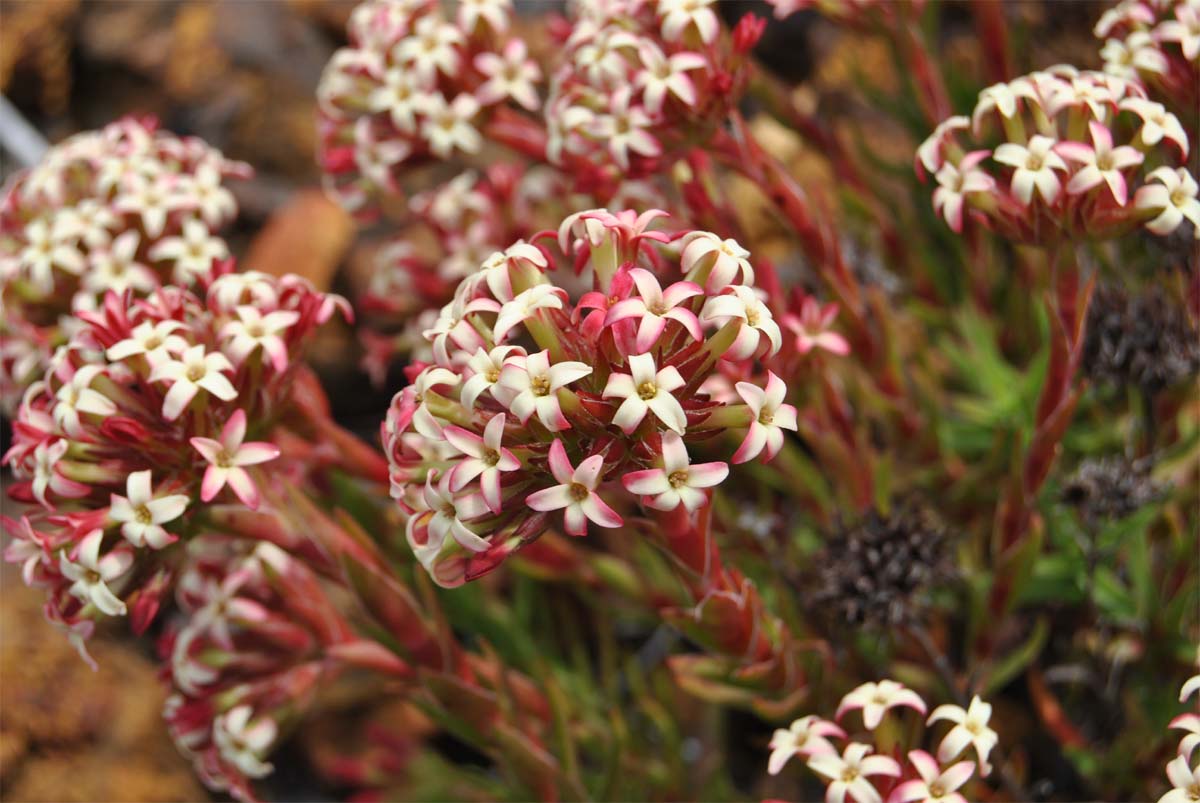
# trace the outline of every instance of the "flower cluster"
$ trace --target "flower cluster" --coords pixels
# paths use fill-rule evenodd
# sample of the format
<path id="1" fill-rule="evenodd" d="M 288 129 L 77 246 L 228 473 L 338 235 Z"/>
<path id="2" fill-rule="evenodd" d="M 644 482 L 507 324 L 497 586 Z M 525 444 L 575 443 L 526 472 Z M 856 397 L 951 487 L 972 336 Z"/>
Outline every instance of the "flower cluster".
<path id="1" fill-rule="evenodd" d="M 545 116 L 548 134 L 547 155 L 550 162 L 575 172 L 600 170 L 596 183 L 624 176 L 647 176 L 672 152 L 705 139 L 735 106 L 745 80 L 742 61 L 761 30 L 747 22 L 732 36 L 724 36 L 711 0 L 636 0 L 612 3 L 579 3 L 562 61 L 552 73 Z"/>
<path id="2" fill-rule="evenodd" d="M 433 364 L 412 366 L 412 384 L 396 395 L 381 435 L 391 467 L 392 493 L 408 516 L 407 535 L 415 554 L 437 582 L 450 586 L 481 575 L 550 526 L 550 514 L 562 510 L 566 532 L 585 535 L 588 520 L 601 527 L 619 527 L 623 510 L 639 500 L 645 509 L 686 514 L 700 507 L 729 470 L 723 462 L 693 462 L 688 451 L 732 428 L 745 433 L 732 462 L 772 457 L 783 447 L 784 431 L 797 429 L 796 409 L 784 402 L 786 386 L 774 373 L 756 374 L 756 361 L 780 350 L 782 333 L 757 293 L 748 253 L 734 242 L 702 231 L 667 233 L 649 228 L 662 213 L 594 210 L 567 217 L 559 229 L 558 245 L 581 275 L 552 281 L 549 249 L 521 241 L 487 258 L 478 272 L 466 279 L 425 336 L 432 348 Z M 566 288 L 592 288 L 575 298 Z"/>
<path id="3" fill-rule="evenodd" d="M 955 116 L 943 121 L 917 151 L 917 170 L 933 174 L 938 185 L 933 194 L 933 207 L 956 232 L 971 218 L 1018 241 L 1043 243 L 1056 238 L 1106 238 L 1125 233 L 1140 224 L 1159 236 L 1173 232 L 1184 220 L 1200 225 L 1200 208 L 1196 182 L 1185 167 L 1190 142 L 1178 117 L 1149 99 L 1139 83 L 1113 75 L 1058 66 L 986 88 L 981 94 L 971 117 Z M 993 147 L 984 144 L 986 131 L 995 128 L 1003 142 Z"/>
<path id="4" fill-rule="evenodd" d="M 1200 97 L 1196 84 L 1196 72 L 1200 65 L 1200 3 L 1195 0 L 1123 0 L 1102 15 L 1094 30 L 1095 35 L 1105 41 L 1100 53 L 1104 63 L 1104 72 L 1121 78 L 1140 82 L 1151 90 L 1154 96 L 1163 98 L 1172 109 L 1190 121 L 1194 121 L 1196 104 Z"/>
<path id="5" fill-rule="evenodd" d="M 223 183 L 227 178 L 249 176 L 249 166 L 225 159 L 217 150 L 194 138 L 180 138 L 159 130 L 154 119 L 125 118 L 98 131 L 79 134 L 50 149 L 40 164 L 16 177 L 6 189 L 0 212 L 0 297 L 6 313 L 0 327 L 0 407 L 12 414 L 25 387 L 42 373 L 53 350 L 70 336 L 75 312 L 97 310 L 106 292 L 131 290 L 142 296 L 165 283 L 188 286 L 210 275 L 215 261 L 229 257 L 227 245 L 216 233 L 236 217 L 236 200 Z"/>
<path id="6" fill-rule="evenodd" d="M 331 189 L 348 209 L 370 211 L 376 194 L 398 192 L 397 178 L 401 167 L 428 157 L 445 160 L 457 154 L 478 154 L 485 140 L 481 131 L 490 115 L 508 103 L 536 110 L 541 69 L 529 58 L 524 41 L 510 33 L 511 2 L 507 0 L 477 0 L 459 3 L 453 20 L 445 18 L 439 4 L 409 0 L 369 0 L 354 9 L 347 28 L 351 46 L 338 51 L 327 67 L 318 88 L 321 137 L 320 160 Z"/>
<path id="7" fill-rule="evenodd" d="M 476 271 L 485 258 L 517 240 L 528 239 L 541 230 L 557 224 L 570 208 L 586 208 L 595 204 L 593 198 L 572 193 L 570 183 L 563 173 L 543 164 L 527 169 L 519 165 L 496 164 L 481 172 L 471 170 L 412 198 L 409 204 L 413 222 L 436 238 L 437 248 L 413 248 L 413 229 L 378 250 L 370 284 L 357 305 L 365 314 L 366 370 L 380 382 L 398 352 L 429 361 L 433 357 L 420 333 L 435 322 L 438 310 L 451 299 L 460 280 Z M 618 191 L 617 202 L 635 205 L 664 205 L 662 197 L 646 182 L 626 181 Z"/>
<path id="8" fill-rule="evenodd" d="M 98 312 L 79 312 L 80 325 L 69 341 L 55 352 L 44 378 L 30 386 L 15 419 L 13 444 L 3 458 L 18 480 L 7 488 L 10 498 L 37 506 L 19 521 L 4 519 L 13 539 L 4 558 L 23 564 L 25 582 L 48 590 L 47 617 L 84 637 L 93 618 L 131 613 L 135 629 L 143 629 L 154 615 L 170 569 L 171 544 L 190 534 L 208 502 L 236 502 L 254 509 L 261 503 L 254 467 L 280 456 L 277 446 L 251 437 L 266 434 L 287 408 L 300 353 L 315 327 L 333 315 L 342 300 L 316 292 L 298 276 L 277 278 L 254 272 L 232 273 L 228 262 L 204 286 L 204 297 L 178 287 L 164 287 L 139 300 L 110 290 Z"/>
<path id="9" fill-rule="evenodd" d="M 191 758 L 200 778 L 214 791 L 229 791 L 241 800 L 251 799 L 249 780 L 266 776 L 274 769 L 266 759 L 283 726 L 301 715 L 313 693 L 334 667 L 323 655 L 353 641 L 349 630 L 319 586 L 312 570 L 273 544 L 204 534 L 187 543 L 187 562 L 180 575 L 175 594 L 178 611 L 159 643 L 173 691 L 166 703 L 164 713 L 169 732 L 182 753 Z"/>
<path id="10" fill-rule="evenodd" d="M 953 725 L 944 735 L 934 755 L 920 749 L 909 750 L 905 766 L 895 757 L 881 753 L 878 746 L 852 740 L 840 723 L 849 712 L 860 710 L 864 729 L 874 734 L 892 709 L 909 708 L 924 716 L 928 710 L 922 697 L 898 682 L 887 679 L 863 684 L 843 697 L 832 722 L 810 714 L 794 721 L 788 728 L 776 730 L 770 743 L 769 774 L 778 774 L 792 757 L 799 756 L 827 785 L 826 801 L 844 802 L 848 797 L 857 803 L 881 803 L 885 799 L 891 803 L 908 803 L 912 801 L 946 801 L 950 803 L 966 803 L 960 790 L 973 778 L 977 766 L 982 777 L 990 773 L 987 757 L 998 741 L 996 733 L 988 726 L 992 707 L 975 696 L 966 710 L 956 705 L 940 705 L 928 716 L 927 725 L 944 720 Z M 840 754 L 831 739 L 848 741 Z M 974 752 L 975 762 L 963 756 L 969 747 Z"/>
<path id="11" fill-rule="evenodd" d="M 1200 794 L 1200 766 L 1193 767 L 1193 758 L 1197 747 L 1200 743 L 1200 716 L 1193 708 L 1192 712 L 1180 714 L 1170 721 L 1169 728 L 1186 731 L 1179 743 L 1177 753 L 1167 766 L 1165 770 L 1173 788 L 1160 798 L 1158 803 L 1186 803 L 1197 799 Z M 1183 684 L 1179 697 L 1181 704 L 1200 691 L 1200 675 L 1195 675 Z"/>

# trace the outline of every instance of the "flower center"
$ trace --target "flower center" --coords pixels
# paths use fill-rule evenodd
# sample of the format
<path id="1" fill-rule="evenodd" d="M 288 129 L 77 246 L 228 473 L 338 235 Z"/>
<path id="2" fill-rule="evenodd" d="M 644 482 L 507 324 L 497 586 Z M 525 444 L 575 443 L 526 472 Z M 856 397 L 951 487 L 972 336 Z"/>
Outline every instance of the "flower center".
<path id="1" fill-rule="evenodd" d="M 249 336 L 256 339 L 263 337 L 264 331 L 261 324 L 254 323 L 247 326 L 246 331 Z"/>
<path id="2" fill-rule="evenodd" d="M 577 502 L 581 502 L 589 496 L 590 492 L 588 488 L 582 484 L 577 482 L 572 482 L 568 488 L 568 492 L 571 498 Z"/>
<path id="3" fill-rule="evenodd" d="M 859 772 L 857 768 L 851 767 L 846 767 L 843 771 L 841 777 L 841 781 L 848 783 L 855 781 L 859 776 Z"/>
<path id="4" fill-rule="evenodd" d="M 544 376 L 531 377 L 531 388 L 534 394 L 540 396 L 545 396 L 549 394 L 550 390 L 550 383 L 548 378 Z"/>
<path id="5" fill-rule="evenodd" d="M 223 468 L 230 468 L 233 464 L 232 457 L 226 449 L 221 449 L 216 456 L 216 466 Z"/>
<path id="6" fill-rule="evenodd" d="M 188 368 L 186 374 L 187 379 L 193 382 L 197 382 L 205 376 L 205 368 L 200 365 L 193 365 Z"/>
<path id="7" fill-rule="evenodd" d="M 658 390 L 654 382 L 646 381 L 637 386 L 637 390 L 639 397 L 643 400 L 648 401 L 655 398 L 658 394 Z"/>
<path id="8" fill-rule="evenodd" d="M 667 312 L 667 308 L 663 302 L 659 301 L 647 306 L 647 310 L 651 313 L 657 316 L 662 316 Z"/>
<path id="9" fill-rule="evenodd" d="M 498 381 L 500 373 L 500 369 L 493 368 L 486 371 L 484 375 L 486 380 L 490 383 L 494 383 Z"/>
<path id="10" fill-rule="evenodd" d="M 973 735 L 978 735 L 981 729 L 979 723 L 969 720 L 964 723 L 965 728 Z"/>
<path id="11" fill-rule="evenodd" d="M 672 488 L 678 488 L 687 484 L 688 478 L 688 472 L 685 470 L 678 470 L 671 473 L 668 477 L 668 480 Z"/>
<path id="12" fill-rule="evenodd" d="M 765 408 L 760 413 L 758 417 L 759 422 L 764 425 L 770 426 L 773 421 L 773 412 Z"/>
<path id="13" fill-rule="evenodd" d="M 887 697 L 880 693 L 881 694 L 876 694 L 873 698 L 873 703 L 886 706 L 887 702 Z"/>
<path id="14" fill-rule="evenodd" d="M 102 578 L 99 572 L 91 569 L 86 569 L 84 573 L 84 578 L 86 583 L 92 585 L 100 584 L 102 582 Z"/>
<path id="15" fill-rule="evenodd" d="M 149 525 L 153 524 L 153 517 L 146 505 L 141 505 L 134 510 L 134 519 L 140 524 L 145 525 Z"/>
<path id="16" fill-rule="evenodd" d="M 447 502 L 440 510 L 441 514 L 449 518 L 456 518 L 456 511 L 453 503 Z"/>
<path id="17" fill-rule="evenodd" d="M 486 465 L 491 466 L 497 465 L 500 459 L 500 455 L 496 450 L 488 449 L 481 458 Z"/>
<path id="18" fill-rule="evenodd" d="M 749 326 L 754 327 L 758 325 L 760 319 L 759 312 L 755 309 L 749 307 L 746 311 L 746 319 Z"/>
<path id="19" fill-rule="evenodd" d="M 1182 207 L 1188 199 L 1188 197 L 1181 187 L 1170 194 L 1170 199 L 1172 204 L 1177 207 Z"/>
<path id="20" fill-rule="evenodd" d="M 156 336 L 152 336 L 143 343 L 147 350 L 152 350 L 156 349 L 162 345 L 162 342 L 160 338 Z"/>
<path id="21" fill-rule="evenodd" d="M 1028 170 L 1037 171 L 1043 168 L 1043 158 L 1036 154 L 1030 154 L 1027 159 L 1027 164 L 1026 166 Z"/>
<path id="22" fill-rule="evenodd" d="M 929 786 L 929 791 L 930 797 L 937 799 L 943 797 L 945 793 L 944 787 L 939 782 L 935 782 Z"/>
<path id="23" fill-rule="evenodd" d="M 1107 171 L 1113 169 L 1113 156 L 1109 153 L 1099 154 L 1097 161 L 1097 165 L 1100 170 Z"/>

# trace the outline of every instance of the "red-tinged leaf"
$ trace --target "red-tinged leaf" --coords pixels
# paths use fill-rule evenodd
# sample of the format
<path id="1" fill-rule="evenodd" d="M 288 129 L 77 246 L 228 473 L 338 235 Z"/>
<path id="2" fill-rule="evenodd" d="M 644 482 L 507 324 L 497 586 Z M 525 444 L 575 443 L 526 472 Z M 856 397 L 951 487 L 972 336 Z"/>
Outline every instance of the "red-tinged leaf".
<path id="1" fill-rule="evenodd" d="M 328 655 L 349 665 L 367 669 L 396 677 L 408 677 L 412 675 L 412 669 L 408 664 L 377 642 L 362 640 L 355 640 L 332 645 L 325 650 Z"/>
<path id="2" fill-rule="evenodd" d="M 160 608 L 164 594 L 171 588 L 172 572 L 165 567 L 156 572 L 151 579 L 135 592 L 131 599 L 127 601 L 131 629 L 135 635 L 142 635 L 154 620 Z"/>
<path id="3" fill-rule="evenodd" d="M 1046 728 L 1056 739 L 1062 747 L 1079 748 L 1086 746 L 1087 741 L 1079 731 L 1069 720 L 1059 700 L 1045 682 L 1040 671 L 1032 668 L 1027 672 L 1027 683 L 1038 717 Z"/>
<path id="4" fill-rule="evenodd" d="M 394 578 L 347 558 L 342 561 L 345 575 L 363 607 L 388 633 L 396 642 L 398 647 L 414 664 L 441 669 L 444 663 L 442 650 L 431 630 L 429 623 L 410 592 Z"/>

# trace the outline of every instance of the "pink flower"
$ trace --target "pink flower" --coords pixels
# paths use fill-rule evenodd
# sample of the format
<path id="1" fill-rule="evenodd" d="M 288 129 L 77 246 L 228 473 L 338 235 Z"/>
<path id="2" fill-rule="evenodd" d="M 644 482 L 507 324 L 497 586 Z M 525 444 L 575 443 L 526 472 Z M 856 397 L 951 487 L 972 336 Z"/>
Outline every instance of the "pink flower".
<path id="1" fill-rule="evenodd" d="M 91 604 L 104 613 L 112 617 L 126 614 L 126 606 L 109 587 L 125 576 L 133 564 L 134 555 L 127 545 L 119 545 L 101 557 L 99 553 L 104 536 L 103 530 L 97 529 L 88 533 L 80 542 L 72 558 L 61 557 L 60 568 L 63 575 L 74 583 L 69 588 L 69 593 L 86 604 Z"/>
<path id="2" fill-rule="evenodd" d="M 231 320 L 220 329 L 220 337 L 226 341 L 224 350 L 239 366 L 260 346 L 277 372 L 284 372 L 288 365 L 288 349 L 281 335 L 299 320 L 300 316 L 296 311 L 282 310 L 271 312 L 264 316 L 253 306 L 243 305 L 236 308 L 238 320 Z"/>
<path id="3" fill-rule="evenodd" d="M 457 493 L 475 478 L 479 478 L 483 497 L 489 509 L 494 513 L 501 513 L 501 473 L 518 470 L 522 465 L 511 451 L 501 445 L 506 419 L 505 414 L 501 413 L 491 418 L 485 428 L 483 438 L 459 426 L 448 426 L 443 429 L 443 434 L 448 442 L 468 457 L 458 463 L 450 473 L 450 490 Z"/>
<path id="4" fill-rule="evenodd" d="M 722 239 L 712 232 L 696 231 L 684 236 L 684 247 L 681 258 L 681 266 L 690 280 L 703 285 L 709 293 L 719 292 L 733 283 L 734 279 L 740 277 L 741 284 L 752 285 L 754 281 L 754 271 L 748 259 L 750 253 L 733 239 Z"/>
<path id="5" fill-rule="evenodd" d="M 1179 755 L 1167 765 L 1166 772 L 1173 788 L 1160 798 L 1158 803 L 1192 803 L 1197 799 L 1197 795 L 1200 790 L 1200 768 L 1192 769 L 1184 756 Z"/>
<path id="6" fill-rule="evenodd" d="M 939 720 L 946 720 L 956 723 L 943 739 L 938 749 L 938 759 L 944 763 L 956 757 L 969 745 L 974 747 L 982 774 L 986 775 L 991 771 L 987 761 L 988 754 L 998 741 L 998 735 L 988 725 L 993 707 L 975 695 L 966 710 L 956 705 L 943 705 L 936 708 L 929 717 L 927 725 Z"/>
<path id="7" fill-rule="evenodd" d="M 202 480 L 201 499 L 205 502 L 210 502 L 227 483 L 239 499 L 251 509 L 256 511 L 260 502 L 260 496 L 257 488 L 244 467 L 263 463 L 277 458 L 281 452 L 275 445 L 265 442 L 243 443 L 246 432 L 247 421 L 244 410 L 238 409 L 230 417 L 222 429 L 220 441 L 208 438 L 192 437 L 189 442 L 209 463 Z"/>
<path id="8" fill-rule="evenodd" d="M 935 175 L 939 185 L 933 194 L 933 205 L 935 212 L 940 213 L 954 232 L 962 232 L 964 206 L 970 193 L 993 191 L 996 181 L 984 171 L 978 168 L 978 164 L 989 154 L 985 149 L 965 155 L 957 166 L 946 161 Z"/>
<path id="9" fill-rule="evenodd" d="M 494 326 L 494 340 L 498 343 L 503 341 L 513 327 L 523 323 L 542 309 L 563 309 L 564 291 L 550 284 L 539 284 L 522 292 L 501 307 Z"/>
<path id="10" fill-rule="evenodd" d="M 838 312 L 838 306 L 833 303 L 821 305 L 815 297 L 809 296 L 802 301 L 800 315 L 785 314 L 782 319 L 784 325 L 796 335 L 796 348 L 800 354 L 806 354 L 815 348 L 821 348 L 835 354 L 844 356 L 850 352 L 849 343 L 839 333 L 828 331 Z"/>
<path id="11" fill-rule="evenodd" d="M 81 413 L 105 418 L 116 413 L 117 407 L 114 402 L 97 390 L 90 388 L 91 383 L 104 372 L 98 365 L 84 365 L 76 370 L 70 379 L 58 389 L 52 415 L 54 420 L 69 437 L 76 438 L 82 437 Z"/>
<path id="12" fill-rule="evenodd" d="M 473 552 L 482 552 L 489 549 L 489 543 L 463 523 L 477 518 L 487 512 L 487 506 L 480 494 L 472 493 L 455 495 L 450 489 L 451 477 L 449 472 L 438 479 L 436 471 L 430 471 L 427 477 L 422 496 L 426 509 L 410 517 L 407 526 L 407 537 L 415 552 L 424 565 L 441 551 L 448 534 L 462 547 Z"/>
<path id="13" fill-rule="evenodd" d="M 176 420 L 196 395 L 199 389 L 203 389 L 224 401 L 230 401 L 237 397 L 237 391 L 222 372 L 234 370 L 226 356 L 218 352 L 206 353 L 204 345 L 196 345 L 186 350 L 178 359 L 161 362 L 152 369 L 150 381 L 172 381 L 171 386 L 164 398 L 162 414 L 169 421 Z"/>
<path id="14" fill-rule="evenodd" d="M 762 336 L 766 336 L 770 345 L 769 354 L 777 353 L 782 344 L 781 333 L 769 309 L 759 297 L 753 287 L 736 285 L 726 289 L 724 293 L 708 298 L 700 314 L 700 320 L 707 322 L 715 322 L 721 325 L 733 319 L 739 319 L 744 322 L 725 355 L 726 359 L 741 360 L 753 356 L 758 350 Z"/>
<path id="15" fill-rule="evenodd" d="M 126 485 L 126 497 L 111 494 L 110 501 L 109 519 L 122 524 L 121 533 L 135 547 L 149 546 L 153 549 L 160 549 L 178 540 L 177 536 L 167 532 L 161 525 L 172 521 L 181 516 L 188 506 L 189 497 L 182 494 L 173 494 L 155 498 L 152 488 L 152 473 L 149 469 L 128 474 Z"/>
<path id="16" fill-rule="evenodd" d="M 480 347 L 467 362 L 467 368 L 474 373 L 462 385 L 460 400 L 464 408 L 468 410 L 474 409 L 476 401 L 483 392 L 493 387 L 498 381 L 506 360 L 511 356 L 526 357 L 524 349 L 516 346 L 499 346 L 487 351 Z"/>
<path id="17" fill-rule="evenodd" d="M 731 459 L 732 464 L 740 464 L 755 458 L 766 449 L 766 460 L 772 459 L 782 447 L 784 439 L 782 429 L 796 431 L 798 426 L 796 408 L 783 402 L 787 390 L 785 383 L 769 370 L 766 391 L 746 382 L 738 382 L 735 387 L 738 393 L 749 408 L 753 418 L 746 437 Z"/>
<path id="18" fill-rule="evenodd" d="M 1190 761 L 1192 754 L 1200 743 L 1200 715 L 1193 713 L 1183 713 L 1172 719 L 1168 726 L 1172 729 L 1178 729 L 1187 731 L 1186 735 L 1182 738 L 1178 746 L 1178 753 Z"/>
<path id="19" fill-rule="evenodd" d="M 57 495 L 66 498 L 76 498 L 85 496 L 91 491 L 88 486 L 69 479 L 60 473 L 60 462 L 70 446 L 66 440 L 54 440 L 56 441 L 39 443 L 34 450 L 34 475 L 32 483 L 33 496 L 44 506 L 53 507 L 46 498 L 46 491 L 50 490 Z"/>
<path id="20" fill-rule="evenodd" d="M 596 117 L 595 136 L 607 142 L 613 159 L 622 169 L 629 169 L 631 152 L 647 157 L 658 156 L 662 151 L 660 143 L 648 130 L 652 125 L 652 120 L 642 105 L 631 105 L 631 91 L 629 87 L 623 87 L 613 92 L 608 113 Z"/>
<path id="21" fill-rule="evenodd" d="M 1009 143 L 1000 144 L 992 155 L 996 162 L 1014 167 L 1011 186 L 1013 194 L 1024 207 L 1031 203 L 1035 189 L 1047 204 L 1053 203 L 1058 196 L 1061 188 L 1060 180 L 1055 170 L 1068 171 L 1067 165 L 1054 150 L 1056 143 L 1052 138 L 1036 134 L 1026 146 Z"/>
<path id="22" fill-rule="evenodd" d="M 1148 182 L 1138 190 L 1135 196 L 1136 209 L 1149 210 L 1157 215 L 1145 224 L 1146 228 L 1156 234 L 1164 236 L 1174 231 L 1186 218 L 1194 225 L 1194 237 L 1200 240 L 1200 202 L 1197 198 L 1198 188 L 1197 182 L 1185 168 L 1172 169 L 1166 166 L 1158 167 L 1148 175 Z"/>
<path id="23" fill-rule="evenodd" d="M 958 762 L 942 771 L 935 759 L 924 751 L 915 750 L 908 753 L 909 761 L 916 769 L 921 778 L 907 781 L 897 786 L 889 797 L 887 803 L 908 803 L 919 800 L 923 803 L 966 803 L 966 799 L 956 791 L 969 780 L 974 772 L 974 763 L 969 761 Z"/>
<path id="24" fill-rule="evenodd" d="M 843 803 L 847 795 L 859 803 L 882 803 L 882 797 L 867 777 L 874 775 L 897 777 L 901 775 L 900 765 L 888 756 L 870 755 L 872 748 L 866 744 L 852 743 L 845 748 L 841 757 L 829 754 L 814 755 L 808 759 L 808 767 L 829 780 L 825 803 Z"/>
<path id="25" fill-rule="evenodd" d="M 611 374 L 602 396 L 606 398 L 623 398 L 622 402 L 613 419 L 613 423 L 620 427 L 626 434 L 630 434 L 641 424 L 647 413 L 652 411 L 663 424 L 681 435 L 686 428 L 687 420 L 681 405 L 671 392 L 686 385 L 675 366 L 667 366 L 657 371 L 653 356 L 649 354 L 629 356 L 628 363 L 631 374 Z"/>
<path id="26" fill-rule="evenodd" d="M 492 104 L 510 97 L 527 110 L 537 110 L 539 102 L 535 85 L 541 78 L 541 71 L 536 62 L 528 59 L 526 45 L 521 39 L 510 39 L 500 55 L 488 52 L 478 54 L 474 61 L 476 68 L 488 79 L 476 91 L 476 96 L 483 104 Z"/>
<path id="27" fill-rule="evenodd" d="M 561 440 L 555 440 L 549 450 L 549 466 L 554 478 L 561 484 L 532 493 L 525 500 L 529 508 L 542 512 L 564 509 L 564 523 L 568 533 L 580 536 L 585 535 L 587 530 L 586 520 L 590 520 L 603 527 L 614 528 L 623 525 L 623 519 L 604 502 L 596 492 L 602 474 L 603 460 L 602 455 L 593 455 L 587 458 L 576 468 L 572 467 Z"/>
<path id="28" fill-rule="evenodd" d="M 634 88 L 643 88 L 643 100 L 646 110 L 653 115 L 660 115 L 668 92 L 678 98 L 685 106 L 693 107 L 697 100 L 695 86 L 687 71 L 705 67 L 707 61 L 697 53 L 681 52 L 667 57 L 651 40 L 644 40 L 638 50 L 644 68 L 634 78 Z"/>
<path id="29" fill-rule="evenodd" d="M 680 42 L 690 27 L 694 27 L 701 40 L 706 44 L 711 44 L 719 34 L 720 24 L 715 13 L 710 7 L 714 0 L 662 0 L 659 4 L 659 12 L 662 16 L 661 31 L 663 39 L 669 42 Z"/>
<path id="30" fill-rule="evenodd" d="M 236 767 L 238 771 L 250 778 L 262 778 L 273 772 L 273 765 L 263 761 L 263 757 L 274 742 L 278 733 L 277 725 L 269 716 L 252 721 L 253 710 L 250 705 L 242 704 L 215 718 L 213 723 L 212 738 L 222 758 Z"/>
<path id="31" fill-rule="evenodd" d="M 1165 138 L 1173 142 L 1180 150 L 1182 156 L 1186 158 L 1189 152 L 1189 141 L 1188 136 L 1177 116 L 1167 110 L 1163 105 L 1144 98 L 1133 97 L 1122 100 L 1119 105 L 1120 110 L 1134 112 L 1143 122 L 1138 135 L 1146 146 L 1153 146 Z"/>
<path id="32" fill-rule="evenodd" d="M 927 712 L 926 705 L 919 695 L 895 681 L 885 679 L 876 683 L 872 682 L 864 683 L 843 697 L 835 716 L 839 721 L 847 711 L 861 709 L 865 727 L 873 731 L 880 723 L 884 715 L 890 708 L 900 706 L 911 707 L 923 715 Z"/>
<path id="33" fill-rule="evenodd" d="M 722 462 L 713 462 L 691 465 L 686 447 L 681 437 L 674 432 L 665 432 L 662 438 L 662 451 L 663 467 L 627 473 L 622 479 L 623 486 L 632 493 L 648 497 L 642 501 L 648 506 L 660 510 L 673 510 L 681 504 L 689 511 L 695 511 L 707 501 L 707 495 L 702 489 L 716 486 L 728 476 L 728 466 Z"/>
<path id="34" fill-rule="evenodd" d="M 1124 206 L 1127 200 L 1127 182 L 1122 170 L 1142 163 L 1144 156 L 1132 146 L 1113 147 L 1112 135 L 1107 127 L 1093 120 L 1089 124 L 1093 146 L 1077 142 L 1060 142 L 1055 149 L 1062 155 L 1082 166 L 1067 184 L 1067 193 L 1078 194 L 1089 191 L 1103 182 L 1107 184 L 1119 206 Z"/>
<path id="35" fill-rule="evenodd" d="M 545 350 L 522 358 L 511 358 L 504 366 L 493 395 L 499 387 L 510 398 L 505 403 L 524 425 L 535 412 L 542 424 L 552 431 L 560 431 L 571 427 L 562 412 L 556 391 L 567 385 L 592 373 L 592 368 L 581 362 L 571 361 L 562 362 L 551 366 L 549 362 L 549 351 Z"/>
<path id="36" fill-rule="evenodd" d="M 107 349 L 106 354 L 109 361 L 120 361 L 139 354 L 144 354 L 151 367 L 169 358 L 171 354 L 180 354 L 187 350 L 188 344 L 186 340 L 173 332 L 184 327 L 182 323 L 176 320 L 167 320 L 156 323 L 145 321 L 134 327 L 129 337 L 118 342 Z"/>
<path id="37" fill-rule="evenodd" d="M 648 352 L 664 331 L 668 320 L 673 320 L 685 328 L 695 341 L 704 338 L 696 313 L 680 305 L 690 298 L 703 294 L 703 290 L 696 284 L 686 281 L 676 282 L 664 291 L 654 274 L 642 268 L 634 268 L 628 272 L 641 295 L 620 301 L 610 307 L 604 320 L 604 326 L 608 327 L 619 321 L 635 317 L 639 319 L 636 337 L 635 346 L 639 352 Z"/>
<path id="38" fill-rule="evenodd" d="M 798 755 L 806 758 L 816 755 L 837 755 L 837 751 L 827 737 L 846 738 L 845 732 L 834 723 L 809 715 L 792 722 L 788 729 L 776 729 L 769 745 L 772 751 L 768 761 L 768 773 L 776 776 L 793 756 Z"/>

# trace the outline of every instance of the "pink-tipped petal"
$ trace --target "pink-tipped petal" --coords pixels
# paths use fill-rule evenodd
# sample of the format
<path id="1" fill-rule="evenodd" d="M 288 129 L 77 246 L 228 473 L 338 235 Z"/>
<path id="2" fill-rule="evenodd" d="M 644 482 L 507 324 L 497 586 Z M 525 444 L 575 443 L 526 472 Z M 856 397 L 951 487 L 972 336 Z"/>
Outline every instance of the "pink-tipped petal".
<path id="1" fill-rule="evenodd" d="M 236 467 L 229 470 L 228 477 L 228 484 L 238 498 L 251 510 L 257 510 L 260 503 L 260 495 L 258 489 L 249 475 L 244 469 Z"/>

